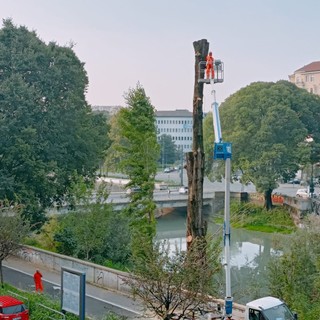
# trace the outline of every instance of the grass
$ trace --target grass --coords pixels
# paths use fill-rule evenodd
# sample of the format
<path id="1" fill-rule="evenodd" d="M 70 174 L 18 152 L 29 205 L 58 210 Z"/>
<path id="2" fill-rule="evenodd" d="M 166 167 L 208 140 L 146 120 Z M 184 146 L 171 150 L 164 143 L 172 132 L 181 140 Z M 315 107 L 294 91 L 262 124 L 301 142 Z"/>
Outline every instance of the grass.
<path id="1" fill-rule="evenodd" d="M 0 286 L 0 295 L 10 295 L 15 297 L 19 300 L 23 301 L 29 308 L 30 320 L 51 319 L 62 319 L 62 316 L 57 314 L 41 306 L 42 305 L 55 310 L 61 312 L 60 307 L 60 299 L 54 299 L 44 294 L 40 294 L 33 292 L 28 292 L 19 290 L 5 283 L 3 287 Z M 107 320 L 123 320 L 127 318 L 119 316 L 112 313 L 109 313 L 102 319 Z M 66 316 L 66 320 L 76 320 L 80 318 L 73 314 L 67 313 Z M 20 296 L 15 296 L 16 293 Z"/>
<path id="2" fill-rule="evenodd" d="M 276 233 L 289 234 L 296 230 L 296 227 L 289 213 L 285 208 L 281 207 L 275 207 L 271 210 L 267 211 L 266 209 L 261 206 L 251 203 L 232 203 L 230 209 L 230 222 L 232 227 L 237 228 L 241 228 L 253 231 L 259 231 L 269 233 Z M 223 218 L 219 217 L 216 221 L 218 223 L 223 222 Z"/>

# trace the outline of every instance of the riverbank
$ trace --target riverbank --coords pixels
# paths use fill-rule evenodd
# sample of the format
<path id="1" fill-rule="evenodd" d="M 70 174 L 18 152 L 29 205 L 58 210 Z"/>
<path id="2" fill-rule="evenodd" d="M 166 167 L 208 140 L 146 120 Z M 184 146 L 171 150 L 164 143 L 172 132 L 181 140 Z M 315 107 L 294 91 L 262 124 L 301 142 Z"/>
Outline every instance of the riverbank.
<path id="1" fill-rule="evenodd" d="M 287 208 L 281 206 L 277 206 L 270 210 L 269 211 L 260 205 L 252 203 L 232 203 L 230 209 L 230 214 L 231 216 L 230 221 L 232 228 L 241 228 L 252 231 L 256 231 L 270 233 L 274 233 L 289 234 L 297 230 L 297 228 Z M 216 218 L 215 223 L 223 223 L 223 218 L 222 214 Z"/>

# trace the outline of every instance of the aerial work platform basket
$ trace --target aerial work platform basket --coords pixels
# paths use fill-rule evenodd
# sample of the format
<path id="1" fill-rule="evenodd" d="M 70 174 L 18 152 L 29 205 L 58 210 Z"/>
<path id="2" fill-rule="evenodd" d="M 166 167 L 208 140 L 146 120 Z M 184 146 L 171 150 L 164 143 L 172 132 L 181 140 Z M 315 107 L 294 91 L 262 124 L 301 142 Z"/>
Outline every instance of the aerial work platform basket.
<path id="1" fill-rule="evenodd" d="M 214 60 L 214 79 L 208 78 L 206 78 L 206 61 L 201 61 L 199 64 L 198 72 L 199 72 L 198 78 L 198 82 L 201 83 L 210 84 L 213 79 L 214 84 L 215 83 L 222 83 L 224 80 L 224 65 L 222 61 L 218 59 Z"/>

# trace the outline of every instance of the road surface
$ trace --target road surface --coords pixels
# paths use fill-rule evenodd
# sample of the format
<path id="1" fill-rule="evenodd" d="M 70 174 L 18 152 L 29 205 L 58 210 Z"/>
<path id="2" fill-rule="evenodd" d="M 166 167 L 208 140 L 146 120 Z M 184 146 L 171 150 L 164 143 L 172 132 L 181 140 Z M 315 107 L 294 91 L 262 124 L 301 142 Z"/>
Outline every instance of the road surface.
<path id="1" fill-rule="evenodd" d="M 103 318 L 108 312 L 113 312 L 119 315 L 123 315 L 129 319 L 140 319 L 143 317 L 144 313 L 142 306 L 129 297 L 122 294 L 88 284 L 86 286 L 86 315 L 93 317 L 98 320 Z M 33 291 L 34 289 L 33 274 L 37 267 L 26 261 L 11 257 L 3 262 L 3 267 L 4 281 L 18 288 L 28 291 Z M 44 292 L 53 298 L 60 299 L 60 287 L 61 275 L 54 271 L 48 269 L 40 268 L 43 275 Z"/>

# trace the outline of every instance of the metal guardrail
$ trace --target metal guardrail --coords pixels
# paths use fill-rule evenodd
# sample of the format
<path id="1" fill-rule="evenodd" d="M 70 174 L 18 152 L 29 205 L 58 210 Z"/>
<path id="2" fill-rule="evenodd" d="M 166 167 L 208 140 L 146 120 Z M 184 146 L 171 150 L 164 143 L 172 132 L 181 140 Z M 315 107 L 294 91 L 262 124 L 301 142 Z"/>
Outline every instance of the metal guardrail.
<path id="1" fill-rule="evenodd" d="M 48 307 L 44 305 L 39 303 L 38 306 L 51 312 L 52 314 L 53 312 L 53 316 L 46 316 L 45 318 L 37 319 L 40 320 L 45 320 L 49 319 L 50 320 L 64 320 L 66 319 L 66 315 L 63 313 L 54 309 Z"/>

